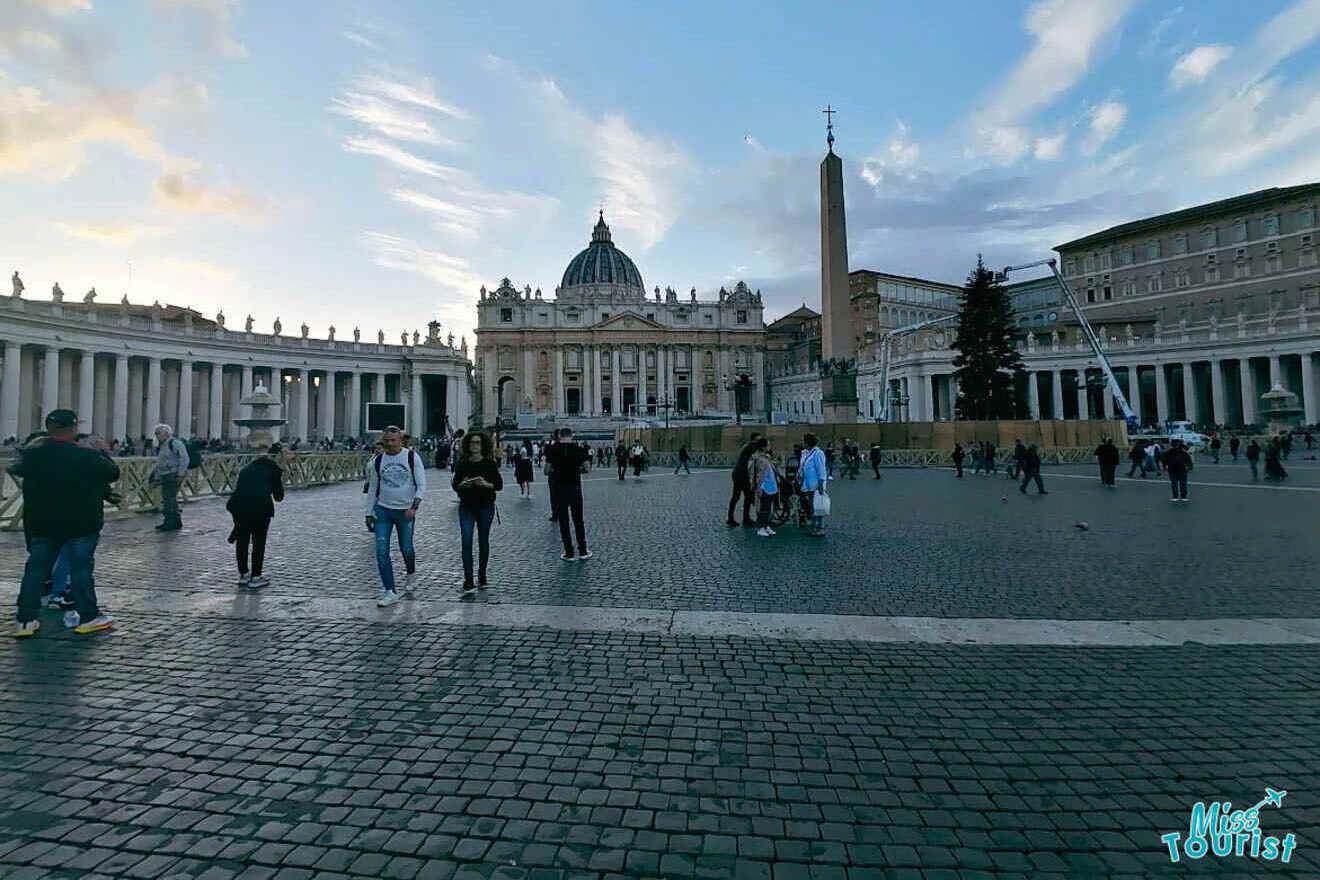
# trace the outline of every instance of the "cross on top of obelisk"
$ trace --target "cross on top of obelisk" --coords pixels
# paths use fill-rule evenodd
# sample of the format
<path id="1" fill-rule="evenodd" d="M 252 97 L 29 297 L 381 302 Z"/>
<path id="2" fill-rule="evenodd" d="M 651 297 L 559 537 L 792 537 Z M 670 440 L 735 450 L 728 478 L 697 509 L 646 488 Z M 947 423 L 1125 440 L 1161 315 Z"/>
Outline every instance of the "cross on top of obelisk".
<path id="1" fill-rule="evenodd" d="M 832 115 L 836 114 L 838 111 L 832 108 L 832 105 L 828 104 L 821 112 L 827 116 L 827 144 L 830 152 L 832 153 L 834 138 L 832 130 Z"/>

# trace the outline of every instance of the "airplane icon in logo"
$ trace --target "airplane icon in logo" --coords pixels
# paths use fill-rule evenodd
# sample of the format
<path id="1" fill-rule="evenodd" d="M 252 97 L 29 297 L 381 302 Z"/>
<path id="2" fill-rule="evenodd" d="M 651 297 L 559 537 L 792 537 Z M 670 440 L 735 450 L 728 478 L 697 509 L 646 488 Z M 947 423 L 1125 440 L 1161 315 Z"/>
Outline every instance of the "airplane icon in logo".
<path id="1" fill-rule="evenodd" d="M 1276 790 L 1267 786 L 1265 789 L 1266 797 L 1249 810 L 1257 810 L 1267 804 L 1271 804 L 1277 807 L 1281 807 L 1283 798 L 1287 795 L 1287 790 Z"/>

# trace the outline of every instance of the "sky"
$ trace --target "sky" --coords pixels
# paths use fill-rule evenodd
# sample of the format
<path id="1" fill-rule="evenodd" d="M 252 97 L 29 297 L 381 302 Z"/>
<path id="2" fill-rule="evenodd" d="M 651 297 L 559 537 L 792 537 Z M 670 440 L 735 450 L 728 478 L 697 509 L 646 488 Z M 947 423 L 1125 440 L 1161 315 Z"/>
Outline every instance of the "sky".
<path id="1" fill-rule="evenodd" d="M 769 319 L 805 303 L 819 308 L 819 174 L 826 103 L 835 107 L 836 152 L 844 159 L 850 266 L 960 283 L 980 253 L 992 267 L 1042 258 L 1053 245 L 1124 221 L 1258 189 L 1320 180 L 1320 0 L 1035 0 L 944 0 L 820 4 L 759 2 L 443 2 L 439 0 L 6 0 L 0 4 L 0 269 L 21 271 L 29 296 L 45 298 L 56 280 L 72 299 L 94 286 L 102 300 L 187 305 L 238 328 L 249 313 L 266 333 L 278 316 L 285 327 L 394 337 L 438 319 L 446 330 L 471 338 L 479 287 L 506 277 L 550 295 L 603 209 L 615 243 L 635 260 L 646 284 L 706 296 L 741 279 L 764 293 Z"/>

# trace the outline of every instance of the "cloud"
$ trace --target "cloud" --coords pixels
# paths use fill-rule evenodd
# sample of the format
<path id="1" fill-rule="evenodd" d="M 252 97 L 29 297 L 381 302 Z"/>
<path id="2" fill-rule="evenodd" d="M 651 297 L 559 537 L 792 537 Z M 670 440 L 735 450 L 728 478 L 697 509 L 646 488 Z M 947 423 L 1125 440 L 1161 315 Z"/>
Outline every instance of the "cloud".
<path id="1" fill-rule="evenodd" d="M 234 12 L 240 5 L 239 0 L 154 0 L 158 7 L 187 11 L 192 11 L 191 24 L 198 28 L 201 40 L 212 49 L 227 57 L 238 59 L 247 58 L 247 48 L 233 37 Z"/>
<path id="2" fill-rule="evenodd" d="M 346 40 L 369 49 L 379 51 L 381 47 L 374 41 L 365 35 L 353 30 L 346 30 L 341 31 L 341 36 Z"/>
<path id="3" fill-rule="evenodd" d="M 132 244 L 140 240 L 168 235 L 171 230 L 165 227 L 146 224 L 106 222 L 102 223 L 71 223 L 56 221 L 55 225 L 69 236 L 98 243 L 122 245 Z"/>
<path id="4" fill-rule="evenodd" d="M 483 282 L 481 277 L 474 272 L 466 258 L 426 248 L 406 238 L 377 231 L 367 231 L 363 233 L 363 241 L 372 253 L 373 262 L 381 267 L 420 275 L 452 291 L 472 297 Z"/>
<path id="5" fill-rule="evenodd" d="M 897 120 L 894 132 L 883 151 L 863 159 L 861 175 L 871 186 L 877 186 L 883 182 L 886 174 L 904 174 L 909 172 L 920 157 L 920 146 L 910 140 L 910 128 L 901 120 Z"/>
<path id="6" fill-rule="evenodd" d="M 217 215 L 246 220 L 257 219 L 270 213 L 273 207 L 268 201 L 234 190 L 218 190 L 192 180 L 183 172 L 167 171 L 156 180 L 155 189 L 160 202 L 164 207 L 187 213 Z"/>
<path id="7" fill-rule="evenodd" d="M 347 137 L 344 142 L 345 149 L 350 152 L 383 159 L 406 171 L 432 177 L 454 179 L 461 175 L 460 171 L 450 166 L 443 165 L 413 154 L 381 138 L 375 137 Z"/>
<path id="8" fill-rule="evenodd" d="M 357 90 L 375 94 L 389 100 L 404 104 L 408 104 L 437 112 L 463 121 L 469 118 L 469 114 L 463 109 L 440 100 L 433 92 L 429 80 L 423 79 L 413 82 L 407 82 L 397 79 L 390 79 L 375 74 L 356 77 L 354 86 Z"/>
<path id="9" fill-rule="evenodd" d="M 459 143 L 454 139 L 440 134 L 423 114 L 402 107 L 377 95 L 359 91 L 345 90 L 333 98 L 331 104 L 332 111 L 366 125 L 388 138 L 445 147 L 455 147 Z"/>
<path id="10" fill-rule="evenodd" d="M 0 70 L 0 133 L 0 174 L 33 173 L 51 179 L 69 178 L 82 167 L 87 146 L 104 143 L 114 144 L 133 156 L 163 162 L 168 156 L 151 128 L 136 117 L 137 98 L 132 92 L 109 90 L 68 97 L 63 101 L 52 100 L 37 87 L 11 85 L 4 72 Z"/>
<path id="11" fill-rule="evenodd" d="M 764 153 L 766 150 L 759 140 L 749 133 L 744 135 L 743 140 L 744 143 L 759 153 Z"/>
<path id="12" fill-rule="evenodd" d="M 441 196 L 404 188 L 391 190 L 390 195 L 395 200 L 435 216 L 440 230 L 465 239 L 473 240 L 491 233 L 492 228 L 502 224 L 508 227 L 534 228 L 548 221 L 558 209 L 559 201 L 552 197 L 508 190 L 500 191 L 487 189 L 468 177 L 465 183 L 454 186 Z"/>
<path id="13" fill-rule="evenodd" d="M 1058 160 L 1061 156 L 1067 138 L 1066 132 L 1051 136 L 1045 136 L 1037 138 L 1033 150 L 1033 157 L 1039 160 L 1048 161 Z"/>
<path id="14" fill-rule="evenodd" d="M 1083 146 L 1083 152 L 1087 155 L 1093 155 L 1099 151 L 1102 146 L 1114 138 L 1121 129 L 1127 119 L 1127 107 L 1121 102 L 1114 100 L 1107 100 L 1090 110 L 1089 131 Z"/>
<path id="15" fill-rule="evenodd" d="M 974 150 L 998 155 L 1010 161 L 1020 158 L 1029 151 L 1032 138 L 1020 127 L 1034 112 L 1052 104 L 1055 99 L 1076 84 L 1088 72 L 1095 57 L 1134 4 L 1136 0 L 1039 0 L 1026 11 L 1024 26 L 1032 38 L 1032 46 L 1008 75 L 992 92 L 985 107 L 975 114 L 974 121 L 981 142 Z"/>
<path id="16" fill-rule="evenodd" d="M 228 269 L 206 261 L 173 257 L 166 257 L 155 262 L 155 266 L 167 273 L 191 279 L 199 278 L 215 282 L 228 282 L 234 280 L 236 274 Z"/>
<path id="17" fill-rule="evenodd" d="M 1174 89 L 1203 82 L 1215 68 L 1232 54 L 1232 48 L 1224 45 L 1205 45 L 1193 49 L 1182 56 L 1175 64 L 1169 74 L 1170 81 Z"/>

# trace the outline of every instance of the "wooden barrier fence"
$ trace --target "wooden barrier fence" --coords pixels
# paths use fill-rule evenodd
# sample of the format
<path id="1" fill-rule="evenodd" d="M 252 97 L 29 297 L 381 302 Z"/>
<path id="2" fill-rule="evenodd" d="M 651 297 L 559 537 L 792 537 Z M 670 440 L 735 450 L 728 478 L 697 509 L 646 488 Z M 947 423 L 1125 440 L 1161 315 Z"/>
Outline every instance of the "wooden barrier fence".
<path id="1" fill-rule="evenodd" d="M 368 451 L 284 453 L 277 458 L 284 472 L 283 479 L 285 489 L 297 489 L 363 478 Z M 180 486 L 180 502 L 207 497 L 230 494 L 235 486 L 239 471 L 257 456 L 250 454 L 218 454 L 205 454 L 201 466 L 188 471 Z M 149 512 L 161 509 L 160 487 L 151 485 L 150 474 L 157 460 L 153 457 L 128 457 L 114 459 L 120 470 L 120 478 L 112 487 L 122 496 L 118 506 L 107 505 L 107 510 L 123 512 Z M 0 469 L 0 529 L 11 530 L 21 527 L 23 502 L 20 480 Z M 7 468 L 9 459 L 2 463 Z"/>

